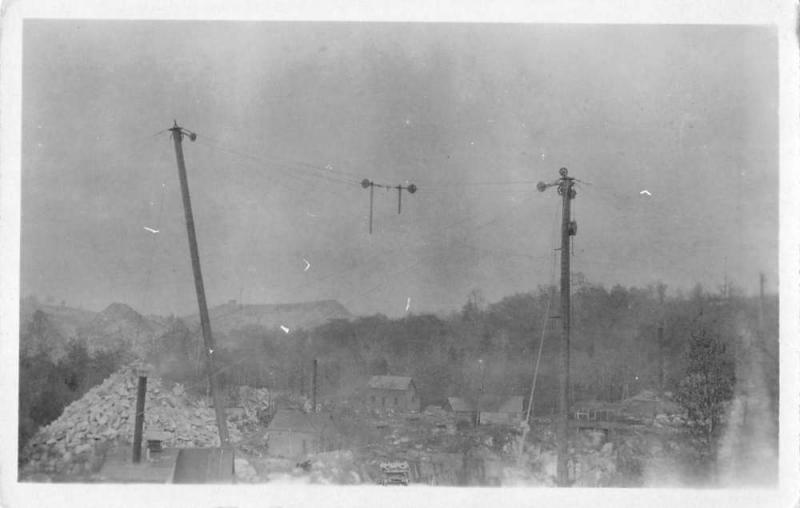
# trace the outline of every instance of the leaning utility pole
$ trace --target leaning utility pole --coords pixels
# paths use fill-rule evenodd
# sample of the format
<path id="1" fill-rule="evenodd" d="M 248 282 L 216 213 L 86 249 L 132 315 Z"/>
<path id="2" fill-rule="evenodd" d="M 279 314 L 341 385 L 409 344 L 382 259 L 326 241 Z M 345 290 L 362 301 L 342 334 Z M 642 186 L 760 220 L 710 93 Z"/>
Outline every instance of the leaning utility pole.
<path id="1" fill-rule="evenodd" d="M 205 348 L 206 368 L 212 399 L 214 405 L 221 447 L 229 446 L 229 439 L 224 407 L 219 389 L 217 376 L 214 366 L 214 355 L 215 347 L 210 325 L 210 320 L 205 295 L 196 236 L 182 146 L 182 138 L 185 133 L 193 142 L 196 138 L 196 134 L 180 127 L 175 122 L 173 128 L 169 129 L 172 133 L 173 137 L 184 208 L 190 252 L 200 316 L 201 325 Z"/>
<path id="2" fill-rule="evenodd" d="M 559 486 L 568 486 L 569 482 L 568 466 L 569 410 L 570 364 L 570 237 L 577 233 L 577 224 L 571 220 L 571 200 L 575 198 L 576 194 L 574 187 L 575 178 L 568 177 L 568 170 L 562 167 L 559 171 L 560 179 L 548 185 L 540 181 L 537 185 L 538 191 L 543 191 L 551 186 L 557 186 L 558 194 L 562 196 L 561 260 L 561 296 L 562 348 L 561 355 L 562 363 L 560 377 L 560 412 L 557 430 L 558 440 L 557 482 Z"/>
<path id="3" fill-rule="evenodd" d="M 764 340 L 765 335 L 764 328 L 764 313 L 765 291 L 765 276 L 763 272 L 760 272 L 759 277 L 759 294 L 758 317 L 758 328 L 759 340 Z"/>
<path id="4" fill-rule="evenodd" d="M 657 330 L 658 365 L 658 377 L 659 395 L 663 397 L 664 389 L 665 376 L 664 347 L 664 340 L 663 336 L 665 316 L 664 301 L 666 287 L 663 283 L 659 283 L 657 287 L 659 302 L 659 320 Z"/>

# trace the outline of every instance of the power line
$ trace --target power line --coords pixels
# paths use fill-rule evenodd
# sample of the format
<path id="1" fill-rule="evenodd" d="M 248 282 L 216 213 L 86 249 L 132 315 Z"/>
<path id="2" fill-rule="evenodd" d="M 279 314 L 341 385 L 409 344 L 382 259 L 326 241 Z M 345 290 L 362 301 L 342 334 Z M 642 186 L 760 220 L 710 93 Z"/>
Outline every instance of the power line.
<path id="1" fill-rule="evenodd" d="M 199 144 L 204 145 L 210 148 L 256 162 L 265 167 L 271 167 L 281 172 L 288 177 L 300 180 L 301 182 L 308 183 L 301 177 L 319 178 L 328 182 L 355 186 L 359 185 L 359 181 L 350 180 L 346 180 L 335 175 L 327 175 L 291 166 L 285 163 L 272 161 L 265 158 L 256 156 L 235 150 L 213 143 L 206 138 L 198 137 Z"/>
<path id="2" fill-rule="evenodd" d="M 331 166 L 323 167 L 300 161 L 290 161 L 262 156 L 258 156 L 228 147 L 221 142 L 207 136 L 199 136 L 197 139 L 202 142 L 205 141 L 223 151 L 245 158 L 266 164 L 271 164 L 278 165 L 298 171 L 314 177 L 321 177 L 333 181 L 356 185 L 358 184 L 357 175 L 353 173 L 336 170 Z"/>
<path id="3" fill-rule="evenodd" d="M 346 269 L 329 275 L 314 281 L 290 288 L 287 292 L 291 292 L 305 288 L 331 278 L 340 276 L 357 269 L 364 269 L 364 263 L 360 263 Z M 488 220 L 475 227 L 472 231 L 478 231 L 496 222 L 516 210 L 517 202 L 511 208 L 500 213 Z M 433 253 L 418 259 L 413 263 L 391 273 L 391 277 L 395 277 L 438 255 L 438 253 Z M 440 236 L 447 231 L 460 226 L 473 218 L 471 217 L 466 217 L 457 220 L 437 229 L 434 233 L 435 236 Z M 388 278 L 384 278 L 382 282 L 375 286 L 358 293 L 347 299 L 345 303 L 352 302 L 361 297 L 378 289 L 388 283 Z M 221 319 L 238 312 L 238 309 L 233 309 L 221 315 L 213 316 L 215 319 Z M 386 253 L 385 251 L 376 254 L 369 259 L 367 263 L 383 257 Z M 333 315 L 332 311 L 321 319 L 327 319 Z"/>
<path id="4" fill-rule="evenodd" d="M 446 181 L 432 182 L 421 182 L 424 184 L 432 186 L 441 187 L 445 189 L 451 188 L 485 186 L 505 186 L 528 185 L 535 185 L 539 182 L 526 180 L 519 180 L 515 181 L 494 181 L 472 182 L 450 182 Z"/>
<path id="5" fill-rule="evenodd" d="M 375 285 L 353 295 L 344 302 L 346 304 L 373 292 L 388 284 L 390 280 L 418 266 L 423 262 L 439 254 L 433 253 L 418 259 L 414 262 L 399 269 L 393 272 L 389 275 L 385 275 L 382 281 Z M 518 203 L 516 203 L 508 210 L 504 211 L 475 227 L 472 231 L 477 231 L 489 226 L 504 217 L 515 211 Z M 437 236 L 442 234 L 447 231 L 460 226 L 471 219 L 471 217 L 465 217 L 457 220 L 440 228 L 436 231 Z M 216 370 L 216 374 L 220 374 L 225 372 L 248 360 L 248 356 L 241 359 Z M 356 268 L 363 268 L 363 264 L 359 264 L 342 271 L 332 274 L 314 282 L 317 283 L 323 280 L 349 272 Z M 218 320 L 236 313 L 239 309 L 234 308 L 232 310 L 219 315 L 213 316 L 213 319 Z M 335 311 L 331 311 L 321 318 L 325 321 L 332 317 Z M 554 214 L 553 231 L 554 233 L 557 216 L 557 208 Z M 376 259 L 383 256 L 384 252 L 375 255 L 372 259 Z M 186 386 L 196 386 L 201 383 L 199 382 Z M 550 278 L 554 278 L 554 274 L 555 268 L 553 268 L 553 274 Z M 306 287 L 310 284 L 306 284 L 300 287 Z M 192 333 L 197 333 L 197 329 Z M 297 287 L 292 290 L 301 288 Z"/>
<path id="6" fill-rule="evenodd" d="M 271 158 L 263 156 L 258 156 L 228 147 L 220 141 L 208 136 L 203 135 L 196 138 L 200 142 L 206 141 L 218 150 L 266 164 L 280 165 L 285 169 L 291 168 L 297 171 L 304 171 L 308 176 L 319 177 L 340 183 L 355 185 L 359 184 L 359 174 L 352 171 L 345 171 L 338 169 L 334 169 L 332 165 L 321 166 L 298 160 Z M 458 187 L 512 186 L 521 185 L 536 185 L 538 181 L 530 180 L 510 180 L 503 181 L 453 182 L 449 181 L 421 182 L 428 187 L 440 187 L 444 189 Z M 396 188 L 396 185 L 375 184 L 375 187 Z M 296 166 L 301 166 L 301 169 Z"/>

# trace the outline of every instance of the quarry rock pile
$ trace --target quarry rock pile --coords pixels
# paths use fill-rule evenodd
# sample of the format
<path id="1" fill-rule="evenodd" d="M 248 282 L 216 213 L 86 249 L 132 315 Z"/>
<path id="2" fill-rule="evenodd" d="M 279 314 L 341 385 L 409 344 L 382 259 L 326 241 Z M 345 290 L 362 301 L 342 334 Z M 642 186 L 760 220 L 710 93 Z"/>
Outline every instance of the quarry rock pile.
<path id="1" fill-rule="evenodd" d="M 246 458 L 236 456 L 234 467 L 237 483 L 257 483 L 259 480 L 259 476 L 256 470 Z"/>
<path id="2" fill-rule="evenodd" d="M 28 442 L 20 455 L 20 478 L 25 479 L 41 473 L 58 477 L 70 477 L 86 475 L 97 471 L 102 464 L 104 452 L 112 446 L 129 444 L 133 441 L 138 375 L 138 370 L 130 365 L 111 375 L 101 384 L 91 389 L 82 397 L 66 407 L 60 417 L 38 431 Z M 145 438 L 150 431 L 162 433 L 164 447 L 210 447 L 219 445 L 214 409 L 206 404 L 205 400 L 191 397 L 179 383 L 169 387 L 156 376 L 148 376 L 144 431 Z M 269 393 L 263 389 L 245 389 L 240 391 L 240 410 L 234 414 L 228 413 L 228 427 L 232 445 L 242 441 L 243 434 L 258 424 L 258 410 L 269 403 Z"/>
<path id="3" fill-rule="evenodd" d="M 327 484 L 357 484 L 362 483 L 362 479 L 367 475 L 363 466 L 356 461 L 353 452 L 348 450 L 319 453 L 310 459 L 310 466 L 311 474 L 310 478 L 312 483 Z"/>

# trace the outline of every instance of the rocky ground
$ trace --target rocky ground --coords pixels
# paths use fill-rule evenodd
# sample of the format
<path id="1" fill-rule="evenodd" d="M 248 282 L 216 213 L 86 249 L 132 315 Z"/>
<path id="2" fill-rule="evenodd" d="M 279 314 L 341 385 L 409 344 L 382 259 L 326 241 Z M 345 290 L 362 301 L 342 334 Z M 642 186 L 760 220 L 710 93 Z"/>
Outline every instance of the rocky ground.
<path id="1" fill-rule="evenodd" d="M 358 411 L 358 419 L 379 430 L 379 435 L 368 442 L 342 453 L 322 454 L 312 457 L 308 473 L 298 469 L 282 471 L 283 479 L 292 476 L 296 482 L 301 478 L 313 483 L 376 483 L 381 477 L 380 462 L 405 461 L 409 462 L 411 482 L 435 485 L 516 486 L 551 486 L 555 484 L 557 452 L 554 422 L 547 418 L 536 418 L 526 433 L 521 425 L 483 425 L 476 427 L 458 422 L 453 414 L 433 406 L 418 414 L 365 411 Z M 686 484 L 680 473 L 687 452 L 680 415 L 662 413 L 644 420 L 633 414 L 628 415 L 630 423 L 607 436 L 602 432 L 587 430 L 574 432 L 570 450 L 570 473 L 572 485 L 582 487 L 669 485 Z"/>
<path id="2" fill-rule="evenodd" d="M 26 445 L 20 455 L 20 480 L 46 480 L 64 481 L 89 479 L 101 466 L 106 452 L 111 448 L 130 445 L 133 437 L 138 377 L 137 368 L 127 367 L 110 376 L 101 384 L 93 388 L 80 399 L 67 406 L 60 417 L 38 431 Z M 208 407 L 205 400 L 189 396 L 180 384 L 166 385 L 158 377 L 148 376 L 144 432 L 157 431 L 165 434 L 164 447 L 209 447 L 218 445 L 216 422 L 213 408 Z M 240 390 L 241 409 L 228 415 L 229 433 L 233 444 L 245 443 L 243 437 L 257 431 L 260 425 L 258 410 L 269 405 L 269 391 L 262 389 L 244 389 Z"/>
<path id="3" fill-rule="evenodd" d="M 379 412 L 350 404 L 323 408 L 335 415 L 342 449 L 307 457 L 307 461 L 270 458 L 264 435 L 269 412 L 277 400 L 301 408 L 308 405 L 302 397 L 280 396 L 263 389 L 239 388 L 237 410 L 228 412 L 229 433 L 236 450 L 235 467 L 239 483 L 282 482 L 333 484 L 375 484 L 381 479 L 381 462 L 407 461 L 409 465 L 411 482 L 434 485 L 469 485 L 550 486 L 555 484 L 556 450 L 554 422 L 547 418 L 534 419 L 530 430 L 518 425 L 482 425 L 477 427 L 457 420 L 455 415 L 433 406 L 420 413 Z M 60 418 L 40 429 L 21 452 L 19 476 L 22 481 L 93 481 L 109 450 L 132 445 L 138 371 L 132 366 L 117 372 L 66 408 Z M 659 414 L 646 419 L 632 419 L 630 423 L 609 436 L 590 430 L 575 432 L 570 451 L 571 476 L 575 487 L 662 485 L 680 485 L 684 481 L 679 474 L 686 446 L 679 415 Z M 156 431 L 165 434 L 164 447 L 210 447 L 218 445 L 215 416 L 205 399 L 189 395 L 180 384 L 169 384 L 149 375 L 145 412 L 145 432 Z"/>

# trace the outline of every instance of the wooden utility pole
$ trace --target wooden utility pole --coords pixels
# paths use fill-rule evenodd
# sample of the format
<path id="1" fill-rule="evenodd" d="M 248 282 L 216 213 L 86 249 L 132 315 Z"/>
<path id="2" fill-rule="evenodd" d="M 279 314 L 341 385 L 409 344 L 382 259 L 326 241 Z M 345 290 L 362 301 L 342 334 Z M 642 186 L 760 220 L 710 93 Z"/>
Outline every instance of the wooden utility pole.
<path id="1" fill-rule="evenodd" d="M 571 202 L 577 194 L 574 188 L 575 179 L 569 176 L 566 167 L 559 170 L 560 178 L 555 183 L 547 184 L 541 182 L 536 186 L 540 192 L 551 186 L 557 186 L 558 194 L 562 196 L 561 260 L 561 304 L 562 338 L 560 384 L 559 415 L 557 431 L 558 439 L 557 482 L 559 486 L 569 486 L 568 460 L 570 392 L 570 236 L 574 236 L 577 231 L 577 224 L 571 220 Z"/>
<path id="2" fill-rule="evenodd" d="M 764 327 L 764 315 L 765 289 L 765 276 L 762 271 L 759 275 L 759 280 L 760 290 L 759 295 L 758 318 L 758 328 L 759 340 L 763 340 L 765 336 Z"/>
<path id="3" fill-rule="evenodd" d="M 659 373 L 658 371 L 659 394 L 663 396 L 664 390 L 665 372 L 663 332 L 664 332 L 664 321 L 665 311 L 663 307 L 666 287 L 663 283 L 658 283 L 659 311 L 660 316 L 657 331 L 658 363 Z"/>
<path id="4" fill-rule="evenodd" d="M 372 234 L 373 212 L 374 195 L 374 191 L 375 183 L 368 179 L 364 179 L 361 183 L 362 187 L 366 189 L 366 188 L 370 188 L 370 201 L 369 224 L 369 234 Z"/>
<path id="5" fill-rule="evenodd" d="M 218 378 L 214 365 L 214 358 L 215 346 L 211 329 L 202 276 L 195 229 L 183 152 L 182 147 L 182 138 L 185 133 L 193 142 L 197 135 L 178 126 L 176 121 L 172 129 L 168 129 L 172 132 L 174 143 L 186 222 L 189 246 L 199 309 L 202 332 L 205 348 L 206 368 L 211 395 L 215 411 L 221 447 L 229 447 L 229 438 L 224 407 L 218 384 Z"/>

